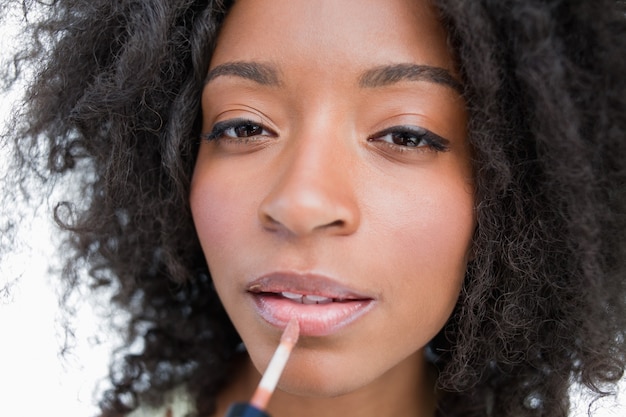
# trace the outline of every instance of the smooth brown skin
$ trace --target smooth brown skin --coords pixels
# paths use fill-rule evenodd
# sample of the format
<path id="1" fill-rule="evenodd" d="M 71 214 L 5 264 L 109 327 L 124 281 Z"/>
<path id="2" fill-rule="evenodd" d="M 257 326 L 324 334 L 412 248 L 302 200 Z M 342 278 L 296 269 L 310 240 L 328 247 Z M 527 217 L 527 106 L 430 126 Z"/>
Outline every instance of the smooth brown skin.
<path id="1" fill-rule="evenodd" d="M 455 78 L 454 62 L 446 44 L 446 35 L 430 6 L 424 1 L 394 0 L 238 0 L 220 33 L 203 96 L 203 131 L 209 133 L 217 122 L 241 117 L 260 122 L 266 129 L 249 138 L 236 138 L 232 129 L 217 140 L 201 143 L 190 196 L 194 221 L 217 290 L 251 357 L 220 397 L 217 416 L 222 416 L 230 400 L 247 401 L 277 344 L 281 332 L 265 323 L 253 310 L 244 286 L 253 278 L 275 270 L 328 275 L 347 286 L 374 296 L 374 309 L 331 337 L 302 337 L 293 354 L 268 409 L 273 417 L 392 416 L 433 416 L 434 390 L 422 349 L 446 322 L 457 299 L 471 250 L 471 238 L 475 225 L 470 149 L 466 139 L 467 116 L 463 99 L 455 88 L 427 77 L 406 77 L 381 83 L 364 81 L 362 74 L 385 65 L 414 64 L 443 68 Z M 446 152 L 428 146 L 408 147 L 388 143 L 389 136 L 375 134 L 393 126 L 421 126 L 448 140 Z M 254 77 L 222 66 L 234 62 L 254 63 L 263 70 Z"/>

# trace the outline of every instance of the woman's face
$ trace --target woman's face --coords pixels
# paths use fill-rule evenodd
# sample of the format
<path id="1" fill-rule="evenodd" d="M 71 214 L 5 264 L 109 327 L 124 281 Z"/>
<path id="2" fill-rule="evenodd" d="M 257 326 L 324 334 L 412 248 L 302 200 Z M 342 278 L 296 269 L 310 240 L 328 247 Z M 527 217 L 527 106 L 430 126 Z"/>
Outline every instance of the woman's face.
<path id="1" fill-rule="evenodd" d="M 379 380 L 410 358 L 421 357 L 423 348 L 445 323 L 455 304 L 465 272 L 475 220 L 470 149 L 466 139 L 466 110 L 459 91 L 453 58 L 447 48 L 445 32 L 436 19 L 434 10 L 422 1 L 396 0 L 274 0 L 238 0 L 223 25 L 211 63 L 202 99 L 204 135 L 193 178 L 190 198 L 194 222 L 218 293 L 258 370 L 264 370 L 290 317 L 298 318 L 302 334 L 281 381 L 281 388 L 300 394 L 332 396 L 353 391 Z"/>

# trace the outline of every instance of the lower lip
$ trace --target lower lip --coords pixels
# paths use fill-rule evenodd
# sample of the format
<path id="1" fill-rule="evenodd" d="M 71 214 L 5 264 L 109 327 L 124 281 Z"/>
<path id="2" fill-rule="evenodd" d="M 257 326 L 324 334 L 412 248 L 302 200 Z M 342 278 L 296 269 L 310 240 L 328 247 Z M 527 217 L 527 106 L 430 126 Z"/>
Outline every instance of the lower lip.
<path id="1" fill-rule="evenodd" d="M 359 300 L 321 304 L 302 304 L 277 296 L 258 294 L 252 294 L 258 314 L 268 323 L 281 329 L 285 327 L 292 317 L 296 318 L 300 327 L 300 335 L 305 336 L 327 336 L 337 332 L 352 323 L 370 310 L 373 305 L 373 300 Z"/>

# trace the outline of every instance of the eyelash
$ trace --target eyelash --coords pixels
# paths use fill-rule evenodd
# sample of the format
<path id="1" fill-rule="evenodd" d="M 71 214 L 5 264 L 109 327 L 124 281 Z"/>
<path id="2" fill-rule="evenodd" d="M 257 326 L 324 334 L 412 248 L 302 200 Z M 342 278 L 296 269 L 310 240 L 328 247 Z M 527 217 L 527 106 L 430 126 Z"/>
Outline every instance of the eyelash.
<path id="1" fill-rule="evenodd" d="M 368 142 L 377 142 L 401 152 L 424 151 L 428 150 L 438 152 L 445 152 L 449 150 L 449 141 L 424 128 L 417 126 L 394 126 L 376 133 L 367 138 Z M 413 145 L 403 145 L 395 142 L 394 136 L 399 136 L 403 139 L 412 139 Z M 393 136 L 391 137 L 392 143 L 381 138 L 389 135 Z"/>
<path id="2" fill-rule="evenodd" d="M 199 135 L 201 138 L 208 141 L 215 141 L 226 137 L 231 140 L 245 143 L 254 139 L 253 138 L 260 136 L 274 136 L 275 133 L 258 122 L 243 118 L 237 118 L 216 123 L 210 132 Z M 256 133 L 245 136 L 237 136 L 234 131 L 235 135 L 227 135 L 226 132 L 231 129 L 237 129 L 237 128 L 260 129 L 261 133 Z"/>
<path id="3" fill-rule="evenodd" d="M 448 143 L 449 141 L 424 128 L 417 126 L 392 126 L 368 137 L 366 141 L 380 143 L 391 148 L 396 151 L 403 152 L 430 151 L 441 152 L 445 152 L 449 150 Z M 210 132 L 199 135 L 201 138 L 208 141 L 214 141 L 219 140 L 225 137 L 236 142 L 245 143 L 252 141 L 259 137 L 275 136 L 275 133 L 261 124 L 249 119 L 241 118 L 237 118 L 216 123 Z M 231 135 L 225 135 L 229 129 L 246 128 L 256 130 L 260 130 L 260 133 L 256 133 L 244 136 Z M 394 136 L 405 140 L 410 139 L 414 145 L 404 145 L 396 143 Z M 391 135 L 392 143 L 381 138 Z"/>

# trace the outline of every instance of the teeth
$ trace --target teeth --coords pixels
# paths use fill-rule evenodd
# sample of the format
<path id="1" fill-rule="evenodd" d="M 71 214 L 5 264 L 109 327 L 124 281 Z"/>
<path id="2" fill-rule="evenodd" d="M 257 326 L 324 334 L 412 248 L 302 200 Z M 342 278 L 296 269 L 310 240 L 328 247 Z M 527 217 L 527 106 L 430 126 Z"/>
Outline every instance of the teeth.
<path id="1" fill-rule="evenodd" d="M 326 297 L 315 295 L 304 295 L 295 293 L 287 292 L 281 292 L 281 295 L 286 298 L 296 302 L 309 305 L 312 304 L 323 304 L 332 303 L 333 299 Z"/>
<path id="2" fill-rule="evenodd" d="M 289 292 L 281 292 L 281 295 L 284 297 L 295 301 L 302 302 L 303 295 Z"/>
<path id="3" fill-rule="evenodd" d="M 303 303 L 306 304 L 324 304 L 332 302 L 332 299 L 326 297 L 314 295 L 307 295 L 303 297 Z"/>

